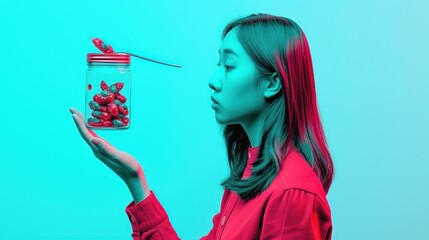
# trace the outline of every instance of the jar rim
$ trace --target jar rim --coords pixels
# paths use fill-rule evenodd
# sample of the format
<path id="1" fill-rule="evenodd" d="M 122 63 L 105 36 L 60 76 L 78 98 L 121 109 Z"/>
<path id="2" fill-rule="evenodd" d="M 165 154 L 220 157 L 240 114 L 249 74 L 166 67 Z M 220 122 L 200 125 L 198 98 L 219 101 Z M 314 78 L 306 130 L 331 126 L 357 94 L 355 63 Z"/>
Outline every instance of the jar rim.
<path id="1" fill-rule="evenodd" d="M 103 63 L 115 63 L 130 64 L 130 55 L 121 53 L 101 53 L 103 54 L 97 53 L 88 53 L 87 56 L 87 62 L 90 63 L 96 62 Z"/>

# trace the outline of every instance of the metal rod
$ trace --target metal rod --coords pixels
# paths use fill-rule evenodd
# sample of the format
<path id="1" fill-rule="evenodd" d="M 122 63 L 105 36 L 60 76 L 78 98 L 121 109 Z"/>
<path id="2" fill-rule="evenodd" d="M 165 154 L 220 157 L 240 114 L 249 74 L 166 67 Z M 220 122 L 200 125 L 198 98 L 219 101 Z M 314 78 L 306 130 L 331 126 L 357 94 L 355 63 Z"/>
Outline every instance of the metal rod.
<path id="1" fill-rule="evenodd" d="M 166 65 L 176 67 L 181 68 L 182 66 L 170 64 L 161 62 L 147 58 L 131 53 L 125 52 L 117 52 L 119 53 L 123 53 L 131 55 L 135 57 L 140 58 L 145 60 L 150 61 L 157 63 Z"/>

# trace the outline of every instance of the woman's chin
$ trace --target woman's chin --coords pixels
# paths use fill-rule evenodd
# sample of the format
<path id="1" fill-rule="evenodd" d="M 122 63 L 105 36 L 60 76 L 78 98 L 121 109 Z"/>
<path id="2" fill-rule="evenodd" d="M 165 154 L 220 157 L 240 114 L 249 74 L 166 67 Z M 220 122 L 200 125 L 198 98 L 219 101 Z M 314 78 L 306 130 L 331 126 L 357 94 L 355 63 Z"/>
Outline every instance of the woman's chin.
<path id="1" fill-rule="evenodd" d="M 215 114 L 215 118 L 218 123 L 223 125 L 227 124 L 227 121 L 223 118 L 216 112 Z"/>

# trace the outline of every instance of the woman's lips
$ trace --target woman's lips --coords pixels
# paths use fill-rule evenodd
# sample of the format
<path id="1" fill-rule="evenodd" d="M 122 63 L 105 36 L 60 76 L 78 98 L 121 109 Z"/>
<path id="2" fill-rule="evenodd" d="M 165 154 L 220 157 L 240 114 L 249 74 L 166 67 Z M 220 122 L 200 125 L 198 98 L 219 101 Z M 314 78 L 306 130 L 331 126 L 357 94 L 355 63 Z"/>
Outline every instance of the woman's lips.
<path id="1" fill-rule="evenodd" d="M 219 102 L 212 96 L 211 95 L 211 100 L 215 103 L 219 104 Z"/>
<path id="2" fill-rule="evenodd" d="M 212 107 L 213 109 L 217 109 L 219 106 L 219 104 L 215 102 L 213 102 Z"/>

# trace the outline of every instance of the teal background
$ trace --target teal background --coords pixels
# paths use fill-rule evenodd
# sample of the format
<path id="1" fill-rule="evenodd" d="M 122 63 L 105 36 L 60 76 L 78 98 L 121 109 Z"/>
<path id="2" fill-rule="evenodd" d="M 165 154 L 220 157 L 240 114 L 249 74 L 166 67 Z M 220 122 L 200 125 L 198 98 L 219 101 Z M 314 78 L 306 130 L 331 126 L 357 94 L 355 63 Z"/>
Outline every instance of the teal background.
<path id="1" fill-rule="evenodd" d="M 182 239 L 196 239 L 208 233 L 212 226 L 212 218 L 219 210 L 222 193 L 220 182 L 228 173 L 225 145 L 211 105 L 208 81 L 216 68 L 221 31 L 230 20 L 258 12 L 286 16 L 297 22 L 307 35 L 313 58 L 318 102 L 327 139 L 336 168 L 336 175 L 328 196 L 333 218 L 333 239 L 425 239 L 429 225 L 427 218 L 429 212 L 428 175 L 428 126 L 429 66 L 428 1 L 367 1 L 284 1 L 164 1 L 75 1 L 36 1 L 0 0 L 1 107 L 2 115 L 0 170 L 0 239 L 131 239 L 131 225 L 125 213 L 125 208 L 133 199 L 123 181 L 95 157 L 76 129 L 68 108 L 72 106 L 84 111 L 84 88 L 87 52 L 98 52 L 89 37 L 100 37 L 117 51 L 129 51 L 153 59 L 184 66 L 180 69 L 133 58 L 131 65 L 132 77 L 133 125 L 126 131 L 98 131 L 100 135 L 117 147 L 132 154 L 143 165 L 149 185 L 165 208 L 175 229 Z"/>

